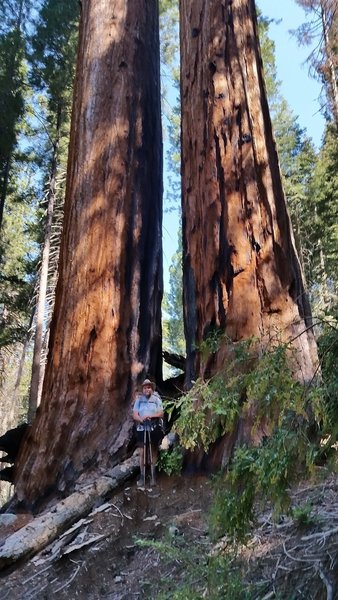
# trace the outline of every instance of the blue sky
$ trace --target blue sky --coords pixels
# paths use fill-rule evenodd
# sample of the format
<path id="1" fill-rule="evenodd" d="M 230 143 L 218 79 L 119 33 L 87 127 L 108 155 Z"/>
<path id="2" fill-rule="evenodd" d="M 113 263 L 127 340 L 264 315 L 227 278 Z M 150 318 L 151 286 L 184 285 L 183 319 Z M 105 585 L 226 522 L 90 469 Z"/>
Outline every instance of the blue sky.
<path id="1" fill-rule="evenodd" d="M 295 29 L 307 19 L 303 10 L 296 4 L 295 0 L 255 0 L 264 16 L 275 19 L 276 23 L 270 23 L 269 35 L 275 42 L 277 73 L 278 78 L 281 82 L 281 92 L 296 116 L 301 127 L 306 128 L 308 134 L 313 140 L 317 148 L 319 148 L 324 128 L 324 120 L 319 111 L 319 103 L 318 99 L 321 89 L 320 84 L 308 76 L 308 65 L 304 64 L 310 51 L 309 47 L 299 47 L 295 38 L 289 33 L 289 29 Z M 171 258 L 177 248 L 177 232 L 179 220 L 177 212 L 169 214 L 165 212 L 163 220 L 164 287 L 169 292 L 169 267 L 171 263 Z M 164 187 L 167 184 L 165 175 Z M 163 194 L 166 195 L 166 188 Z"/>
<path id="2" fill-rule="evenodd" d="M 304 64 L 310 51 L 309 47 L 299 47 L 295 38 L 290 35 L 289 30 L 294 29 L 307 20 L 304 10 L 296 4 L 295 0 L 257 0 L 257 4 L 265 17 L 273 18 L 281 23 L 270 23 L 269 36 L 275 41 L 278 78 L 281 82 L 281 92 L 298 118 L 299 124 L 304 127 L 318 148 L 320 144 L 324 128 L 324 120 L 319 111 L 319 104 L 318 99 L 321 89 L 319 82 L 308 76 L 308 65 Z"/>

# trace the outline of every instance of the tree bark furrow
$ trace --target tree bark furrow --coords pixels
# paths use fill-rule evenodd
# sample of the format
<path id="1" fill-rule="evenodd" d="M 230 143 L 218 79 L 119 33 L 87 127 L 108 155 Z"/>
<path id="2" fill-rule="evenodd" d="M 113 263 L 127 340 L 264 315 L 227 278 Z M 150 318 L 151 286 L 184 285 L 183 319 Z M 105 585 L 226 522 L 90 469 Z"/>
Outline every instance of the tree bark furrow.
<path id="1" fill-rule="evenodd" d="M 114 455 L 123 454 L 129 442 L 131 429 L 131 401 L 140 378 L 149 375 L 161 380 L 161 320 L 160 307 L 162 295 L 162 152 L 160 102 L 158 3 L 132 0 L 83 0 L 78 61 L 73 108 L 63 235 L 61 245 L 59 275 L 42 399 L 36 420 L 20 454 L 16 468 L 16 490 L 19 498 L 34 502 L 51 488 L 69 489 L 82 471 L 90 466 L 110 464 Z"/>
<path id="2" fill-rule="evenodd" d="M 210 331 L 218 327 L 233 341 L 253 336 L 261 338 L 263 345 L 273 329 L 279 330 L 284 341 L 293 338 L 295 331 L 305 330 L 310 313 L 286 207 L 265 92 L 258 41 L 254 0 L 211 1 L 206 4 L 201 0 L 181 0 L 181 37 L 182 57 L 181 80 L 182 114 L 182 184 L 184 292 L 187 303 L 185 312 L 187 341 L 187 386 L 191 377 L 203 376 L 203 367 L 196 350 Z M 296 375 L 310 381 L 316 367 L 316 350 L 312 332 L 308 330 L 296 346 L 299 354 L 299 366 Z M 203 34 L 191 36 L 191 25 L 201 22 L 203 10 Z M 198 78 L 190 77 L 197 60 L 200 67 Z M 221 367 L 222 355 L 216 356 L 214 368 Z M 206 124 L 204 128 L 197 126 L 202 117 Z"/>

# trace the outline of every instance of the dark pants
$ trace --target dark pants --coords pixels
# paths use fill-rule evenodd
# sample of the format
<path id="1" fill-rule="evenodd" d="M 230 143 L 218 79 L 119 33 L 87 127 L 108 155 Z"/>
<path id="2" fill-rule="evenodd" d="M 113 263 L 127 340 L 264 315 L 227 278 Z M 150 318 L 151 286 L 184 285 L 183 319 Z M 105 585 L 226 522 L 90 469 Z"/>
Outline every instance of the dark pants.
<path id="1" fill-rule="evenodd" d="M 163 437 L 163 433 L 160 428 L 156 427 L 153 431 L 150 431 L 150 438 L 152 446 L 158 447 Z M 137 445 L 138 448 L 143 447 L 144 443 L 144 431 L 136 431 Z M 147 430 L 146 435 L 146 443 L 148 446 L 149 440 L 149 433 Z"/>

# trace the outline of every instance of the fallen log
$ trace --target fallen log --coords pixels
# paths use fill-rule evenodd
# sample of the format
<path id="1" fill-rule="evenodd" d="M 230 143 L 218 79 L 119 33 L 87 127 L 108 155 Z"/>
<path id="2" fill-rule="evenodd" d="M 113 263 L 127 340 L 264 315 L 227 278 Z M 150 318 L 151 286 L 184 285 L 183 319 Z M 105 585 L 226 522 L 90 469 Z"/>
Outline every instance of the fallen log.
<path id="1" fill-rule="evenodd" d="M 93 483 L 84 487 L 56 504 L 51 511 L 36 518 L 7 538 L 0 548 L 0 570 L 5 568 L 22 559 L 31 557 L 45 547 L 74 522 L 84 515 L 88 514 L 100 498 L 103 502 L 106 495 L 114 490 L 135 474 L 138 468 L 139 460 L 137 456 L 133 456 L 104 475 L 100 477 Z"/>

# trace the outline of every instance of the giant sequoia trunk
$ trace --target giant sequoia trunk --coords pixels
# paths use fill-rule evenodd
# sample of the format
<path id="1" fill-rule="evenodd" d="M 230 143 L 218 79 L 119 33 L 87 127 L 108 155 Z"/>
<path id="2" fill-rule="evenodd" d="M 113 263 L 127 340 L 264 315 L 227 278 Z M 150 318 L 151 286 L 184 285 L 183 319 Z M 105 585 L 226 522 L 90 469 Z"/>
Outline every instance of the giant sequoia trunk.
<path id="1" fill-rule="evenodd" d="M 181 79 L 182 115 L 182 168 L 185 324 L 187 340 L 188 380 L 206 374 L 198 353 L 198 347 L 211 330 L 221 330 L 233 341 L 257 335 L 264 342 L 278 331 L 283 341 L 293 339 L 298 352 L 295 374 L 304 381 L 309 381 L 315 372 L 316 348 L 311 329 L 311 315 L 303 284 L 301 271 L 294 247 L 289 219 L 286 207 L 265 92 L 257 34 L 254 0 L 181 0 L 181 38 L 182 56 Z M 217 370 L 225 359 L 225 351 L 221 347 L 211 368 Z"/>
<path id="2" fill-rule="evenodd" d="M 160 307 L 162 291 L 161 203 L 162 183 L 158 17 L 157 1 L 139 0 L 83 0 L 79 50 L 72 123 L 64 224 L 55 308 L 51 329 L 50 346 L 41 403 L 31 430 L 24 443 L 16 467 L 16 490 L 18 498 L 34 502 L 51 488 L 66 489 L 84 469 L 96 464 L 107 465 L 118 452 L 122 452 L 130 432 L 130 405 L 137 382 L 146 373 L 159 379 L 161 375 L 161 336 Z"/>

